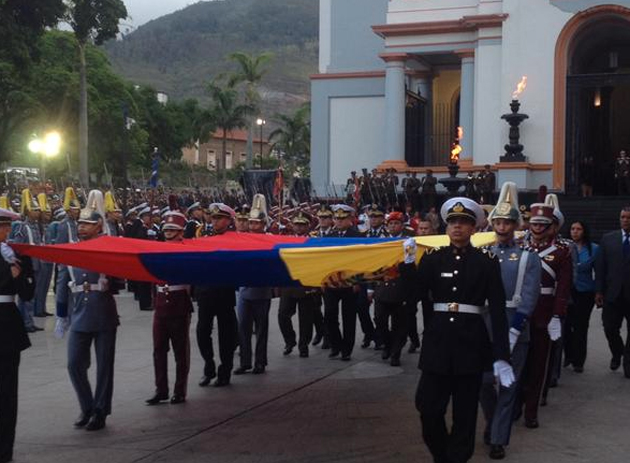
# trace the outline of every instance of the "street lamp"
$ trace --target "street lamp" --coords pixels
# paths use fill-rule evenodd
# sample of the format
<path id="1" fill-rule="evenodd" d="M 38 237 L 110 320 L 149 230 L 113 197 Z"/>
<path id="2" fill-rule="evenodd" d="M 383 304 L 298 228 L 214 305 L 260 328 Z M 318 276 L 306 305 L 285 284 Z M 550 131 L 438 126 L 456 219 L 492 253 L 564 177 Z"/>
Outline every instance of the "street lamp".
<path id="1" fill-rule="evenodd" d="M 262 171 L 263 167 L 263 128 L 266 123 L 265 119 L 259 118 L 256 120 L 256 124 L 260 127 L 260 168 Z"/>
<path id="2" fill-rule="evenodd" d="M 62 140 L 61 139 L 61 135 L 57 132 L 53 131 L 46 134 L 43 139 L 35 138 L 28 143 L 28 150 L 35 154 L 41 154 L 42 170 L 42 177 L 44 184 L 46 181 L 46 159 L 57 156 L 60 152 Z"/>

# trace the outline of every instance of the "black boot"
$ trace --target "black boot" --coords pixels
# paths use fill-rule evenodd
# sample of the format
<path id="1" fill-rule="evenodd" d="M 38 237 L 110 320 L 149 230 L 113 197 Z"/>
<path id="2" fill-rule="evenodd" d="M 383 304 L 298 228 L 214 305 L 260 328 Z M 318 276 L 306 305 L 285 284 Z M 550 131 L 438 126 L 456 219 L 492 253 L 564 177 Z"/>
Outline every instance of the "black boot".
<path id="1" fill-rule="evenodd" d="M 106 416 L 101 410 L 96 410 L 85 427 L 86 431 L 95 431 L 103 429 L 106 425 Z"/>

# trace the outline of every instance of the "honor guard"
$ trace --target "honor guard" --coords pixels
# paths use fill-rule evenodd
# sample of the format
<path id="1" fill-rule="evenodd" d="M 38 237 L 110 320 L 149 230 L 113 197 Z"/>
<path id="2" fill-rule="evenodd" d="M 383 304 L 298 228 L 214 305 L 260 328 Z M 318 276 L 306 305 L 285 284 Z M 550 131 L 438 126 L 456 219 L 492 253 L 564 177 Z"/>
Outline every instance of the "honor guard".
<path id="1" fill-rule="evenodd" d="M 493 370 L 502 386 L 509 387 L 514 379 L 509 360 L 509 344 L 504 292 L 499 261 L 493 253 L 473 247 L 469 240 L 483 220 L 484 212 L 477 203 L 467 198 L 455 197 L 446 201 L 441 210 L 442 219 L 446 222 L 450 245 L 424 254 L 416 272 L 414 272 L 417 250 L 415 241 L 409 238 L 404 244 L 406 265 L 401 268 L 408 288 L 417 292 L 415 301 L 431 296 L 434 313 L 424 332 L 419 364 L 422 371 L 416 395 L 416 407 L 420 413 L 423 437 L 436 462 L 467 462 L 474 452 L 477 411 L 483 372 Z M 452 404 L 453 424 L 449 433 L 445 420 L 449 400 Z M 492 323 L 492 341 L 482 315 L 488 309 Z"/>
<path id="2" fill-rule="evenodd" d="M 403 283 L 399 277 L 399 271 L 397 267 L 386 279 L 375 286 L 373 296 L 375 303 L 375 317 L 377 337 L 381 341 L 383 349 L 382 356 L 383 361 L 389 359 L 391 366 L 400 366 L 401 352 L 409 332 L 409 325 L 411 309 L 407 306 L 406 293 Z M 396 238 L 406 238 L 413 236 L 404 229 L 404 216 L 402 212 L 395 211 L 388 214 L 387 230 L 388 236 Z M 417 337 L 417 327 L 415 331 Z"/>
<path id="3" fill-rule="evenodd" d="M 345 361 L 351 360 L 351 356 L 355 341 L 358 298 L 359 287 L 355 286 L 336 288 L 325 288 L 323 292 L 324 306 L 324 317 L 331 346 L 330 359 L 335 358 L 341 354 L 341 359 Z M 334 230 L 325 237 L 330 238 L 356 238 L 362 236 L 353 225 L 355 212 L 353 208 L 344 204 L 339 204 L 332 207 L 334 215 Z M 339 315 L 340 305 L 343 325 L 343 336 L 339 327 Z"/>
<path id="4" fill-rule="evenodd" d="M 232 286 L 219 287 L 213 286 L 196 286 L 193 291 L 198 304 L 198 322 L 196 330 L 198 346 L 205 363 L 204 368 L 204 373 L 199 383 L 201 387 L 208 386 L 213 378 L 217 375 L 217 380 L 212 384 L 216 387 L 221 387 L 229 385 L 233 367 L 233 357 L 237 345 L 238 333 L 236 314 L 234 308 L 236 304 L 235 294 L 236 288 Z M 233 224 L 235 213 L 233 209 L 222 203 L 213 203 L 208 208 L 212 222 L 212 236 L 221 235 L 230 230 Z M 217 317 L 217 326 L 219 338 L 219 353 L 221 364 L 217 369 L 215 365 L 212 339 L 213 319 Z"/>
<path id="5" fill-rule="evenodd" d="M 278 312 L 278 322 L 285 344 L 283 355 L 289 355 L 297 344 L 300 357 L 309 357 L 309 345 L 312 339 L 316 312 L 321 316 L 321 294 L 318 288 L 298 287 L 288 287 L 280 289 L 280 302 Z M 295 236 L 309 236 L 310 219 L 300 210 L 291 220 Z M 299 331 L 299 339 L 297 339 L 291 319 L 297 310 L 298 315 Z M 323 322 L 315 325 L 320 341 L 323 334 Z"/>
<path id="6" fill-rule="evenodd" d="M 537 203 L 531 205 L 530 233 L 526 244 L 536 252 L 540 258 L 542 267 L 540 295 L 531 318 L 530 329 L 530 347 L 523 387 L 525 425 L 529 428 L 539 427 L 538 410 L 549 366 L 551 342 L 560 339 L 562 329 L 561 318 L 565 317 L 572 283 L 572 260 L 570 248 L 554 240 L 554 206 L 547 204 Z"/>
<path id="7" fill-rule="evenodd" d="M 35 283 L 30 257 L 18 255 L 7 243 L 13 222 L 19 220 L 20 216 L 11 210 L 0 207 L 0 363 L 0 462 L 12 462 L 18 407 L 18 377 L 21 352 L 31 346 L 22 318 L 16 304 L 16 297 L 23 301 L 29 301 L 34 297 Z"/>
<path id="8" fill-rule="evenodd" d="M 186 212 L 189 218 L 184 231 L 184 238 L 188 239 L 196 237 L 196 233 L 198 228 L 202 225 L 203 221 L 203 209 L 200 202 L 196 202 L 189 206 Z"/>
<path id="9" fill-rule="evenodd" d="M 245 233 L 249 232 L 249 220 L 250 208 L 247 204 L 239 207 L 235 211 L 235 227 L 236 231 L 241 233 Z"/>
<path id="10" fill-rule="evenodd" d="M 58 318 L 55 330 L 57 336 L 61 336 L 69 326 L 68 349 L 68 372 L 79 402 L 81 413 L 73 426 L 91 431 L 99 430 L 105 427 L 107 416 L 111 414 L 116 334 L 119 321 L 114 295 L 116 286 L 113 279 L 103 274 L 76 267 L 67 267 L 70 281 L 65 289 L 72 295 L 67 318 Z M 81 242 L 101 236 L 105 220 L 102 191 L 92 189 L 88 196 L 86 207 L 81 211 L 78 221 L 78 234 Z M 96 360 L 96 388 L 92 390 L 88 377 L 92 344 L 94 345 Z"/>
<path id="11" fill-rule="evenodd" d="M 369 228 L 364 235 L 369 238 L 375 238 L 388 237 L 389 235 L 387 229 L 385 225 L 385 209 L 377 204 L 371 204 L 368 209 L 367 214 L 369 222 Z"/>
<path id="12" fill-rule="evenodd" d="M 311 234 L 311 236 L 316 237 L 325 237 L 330 235 L 333 231 L 333 212 L 331 208 L 326 204 L 322 204 L 320 208 L 316 214 L 319 222 L 317 228 Z"/>
<path id="13" fill-rule="evenodd" d="M 267 353 L 269 322 L 269 313 L 273 292 L 271 287 L 240 287 L 238 294 L 237 313 L 239 333 L 239 343 L 240 367 L 234 371 L 234 374 L 239 375 L 247 372 L 252 369 L 252 356 L 254 360 L 252 374 L 264 374 L 267 364 Z M 249 227 L 250 233 L 259 234 L 265 234 L 268 218 L 265 196 L 257 193 L 253 198 L 249 219 Z M 256 336 L 255 350 L 252 354 L 252 335 Z"/>
<path id="14" fill-rule="evenodd" d="M 484 378 L 480 400 L 487 424 L 484 436 L 491 446 L 489 456 L 493 459 L 501 459 L 505 457 L 505 448 L 509 443 L 515 404 L 529 348 L 529 321 L 537 302 L 540 290 L 541 267 L 540 260 L 537 254 L 515 240 L 515 231 L 520 229 L 522 220 L 519 208 L 516 185 L 507 181 L 502 187 L 498 202 L 489 215 L 489 220 L 495 231 L 497 238 L 497 243 L 487 249 L 498 257 L 501 270 L 501 276 L 506 295 L 506 313 L 508 321 L 511 356 L 511 364 L 514 370 L 515 382 L 509 388 L 501 387 L 497 391 L 491 378 Z"/>
<path id="15" fill-rule="evenodd" d="M 122 236 L 123 232 L 121 227 L 122 211 L 117 203 L 113 194 L 110 190 L 105 193 L 105 211 L 106 215 L 105 232 L 108 236 Z"/>
<path id="16" fill-rule="evenodd" d="M 42 245 L 42 238 L 39 221 L 41 210 L 40 206 L 36 198 L 32 196 L 29 189 L 23 189 L 21 197 L 21 212 L 23 219 L 21 223 L 15 228 L 13 233 L 12 242 L 34 245 Z M 23 318 L 26 331 L 30 333 L 44 330 L 35 325 L 33 319 L 38 302 L 37 298 L 38 294 L 36 289 L 35 297 L 28 301 L 18 300 L 18 307 Z M 40 259 L 32 259 L 33 270 L 36 286 L 39 281 L 42 266 Z"/>
<path id="17" fill-rule="evenodd" d="M 156 390 L 154 396 L 145 402 L 149 405 L 154 405 L 169 399 L 168 365 L 168 357 L 169 345 L 172 345 L 175 358 L 176 370 L 176 377 L 173 395 L 170 399 L 170 404 L 179 404 L 186 401 L 188 376 L 190 368 L 190 348 L 189 329 L 193 308 L 188 285 L 166 285 L 155 285 L 154 300 L 153 339 L 154 349 L 153 354 Z M 186 224 L 186 217 L 179 212 L 167 212 L 164 217 L 163 233 L 166 242 L 181 242 L 183 238 L 183 231 Z"/>
<path id="18" fill-rule="evenodd" d="M 46 306 L 48 292 L 53 275 L 54 263 L 39 260 L 40 265 L 39 272 L 37 276 L 34 315 L 37 317 L 45 317 L 53 314 L 48 313 Z M 42 238 L 42 244 L 54 244 L 53 228 L 51 226 L 52 212 L 49 204 L 47 194 L 41 193 L 37 196 L 41 211 L 39 223 L 41 228 Z"/>
<path id="19" fill-rule="evenodd" d="M 78 241 L 77 224 L 81 206 L 73 187 L 66 187 L 64 194 L 63 208 L 66 213 L 66 217 L 62 219 L 59 225 L 57 233 L 56 244 L 62 244 L 75 243 Z M 66 317 L 68 310 L 68 293 L 65 289 L 70 281 L 67 265 L 59 264 L 56 267 L 57 273 L 55 287 L 55 300 L 56 304 L 55 313 L 59 316 Z"/>

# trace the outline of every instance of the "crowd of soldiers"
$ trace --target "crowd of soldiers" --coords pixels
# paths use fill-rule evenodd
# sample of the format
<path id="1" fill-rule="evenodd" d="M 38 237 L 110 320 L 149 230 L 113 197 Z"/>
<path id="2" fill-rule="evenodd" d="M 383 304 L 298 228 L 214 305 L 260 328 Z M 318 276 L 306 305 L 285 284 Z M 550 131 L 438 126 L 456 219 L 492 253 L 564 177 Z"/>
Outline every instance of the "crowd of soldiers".
<path id="1" fill-rule="evenodd" d="M 111 192 L 91 191 L 83 207 L 73 189 L 68 187 L 58 207 L 45 192 L 34 197 L 28 189 L 22 192 L 20 219 L 6 197 L 0 198 L 0 229 L 11 224 L 5 240 L 32 245 L 74 243 L 105 235 L 174 242 L 236 232 L 353 239 L 390 237 L 403 239 L 404 261 L 384 280 L 377 283 L 333 281 L 323 287 L 271 288 L 223 286 L 154 285 L 146 282 L 125 282 L 78 267 L 60 265 L 24 258 L 32 291 L 8 286 L 1 294 L 17 299 L 22 329 L 31 334 L 40 330 L 33 318 L 49 316 L 45 300 L 52 282 L 55 292 L 56 336 L 68 335 L 68 371 L 82 411 L 74 425 L 89 430 L 102 429 L 111 410 L 116 333 L 119 322 L 114 295 L 125 288 L 133 292 L 141 310 L 153 310 L 155 393 L 145 402 L 150 406 L 166 401 L 176 405 L 186 401 L 190 361 L 189 327 L 195 301 L 197 310 L 196 341 L 205 365 L 198 386 L 230 386 L 233 375 L 266 373 L 271 299 L 279 296 L 278 322 L 284 341 L 283 355 L 291 355 L 296 346 L 300 357 L 307 358 L 311 348 L 328 349 L 330 358 L 350 362 L 355 345 L 357 316 L 363 334 L 361 348 L 375 348 L 392 367 L 400 366 L 405 345 L 409 354 L 421 351 L 419 366 L 422 373 L 416 396 L 425 441 L 437 462 L 467 462 L 473 454 L 478 401 L 487 421 L 484 436 L 492 459 L 504 458 L 513 421 L 523 414 L 526 428 L 539 427 L 539 407 L 547 404 L 549 390 L 558 382 L 565 337 L 565 365 L 583 372 L 588 316 L 570 316 L 570 307 L 577 305 L 576 273 L 592 274 L 597 256 L 592 247 L 582 262 L 579 245 L 558 235 L 565 222 L 555 194 L 529 207 L 519 206 L 514 183 L 503 186 L 498 202 L 485 209 L 471 198 L 451 198 L 442 205 L 438 218 L 434 205 L 425 216 L 371 201 L 359 211 L 347 204 L 304 203 L 294 207 L 267 208 L 265 197 L 256 194 L 251 205 L 196 201 L 182 208 L 182 198 L 172 195 L 152 204 L 145 201 L 123 211 Z M 585 303 L 589 316 L 595 300 L 605 307 L 605 328 L 613 356 L 610 369 L 617 370 L 623 362 L 625 375 L 630 378 L 630 344 L 623 345 L 619 331 L 629 299 L 630 284 L 624 280 L 609 298 L 610 267 L 604 252 L 597 285 L 586 289 L 593 298 Z M 416 236 L 437 234 L 444 225 L 451 245 L 427 251 L 418 266 Z M 630 265 L 630 209 L 621 212 L 624 260 L 614 265 Z M 476 231 L 494 230 L 497 243 L 482 250 L 471 246 L 470 238 Z M 169 344 L 173 348 L 176 364 L 175 384 L 171 395 L 167 372 Z M 96 387 L 93 392 L 87 378 L 92 343 L 96 352 Z M 444 417 L 450 399 L 454 410 L 452 431 L 447 431 Z M 16 259 L 3 242 L 2 265 Z M 420 302 L 424 331 L 421 338 L 418 330 L 417 309 Z M 214 356 L 213 329 L 218 331 L 218 362 Z M 298 313 L 298 333 L 293 328 L 292 317 Z M 3 447 L 0 461 L 6 461 L 7 447 Z M 16 272 L 12 265 L 0 271 Z M 26 337 L 18 351 L 28 347 Z M 239 365 L 233 365 L 237 348 Z"/>

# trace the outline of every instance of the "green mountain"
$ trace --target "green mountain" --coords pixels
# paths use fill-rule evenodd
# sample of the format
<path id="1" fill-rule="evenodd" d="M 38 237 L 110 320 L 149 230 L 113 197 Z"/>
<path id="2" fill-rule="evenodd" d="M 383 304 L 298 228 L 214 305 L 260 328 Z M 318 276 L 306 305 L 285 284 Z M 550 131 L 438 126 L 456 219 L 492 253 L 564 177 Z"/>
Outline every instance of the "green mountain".
<path id="1" fill-rule="evenodd" d="M 317 71 L 318 42 L 318 0 L 216 0 L 198 3 L 152 21 L 104 47 L 116 71 L 134 83 L 149 85 L 175 99 L 196 98 L 203 102 L 207 99 L 205 88 L 210 79 L 224 72 L 237 69 L 227 58 L 231 52 L 244 51 L 249 53 L 272 52 L 274 57 L 261 88 L 265 114 L 290 110 L 308 99 L 309 91 L 308 75 Z"/>

